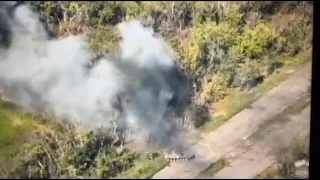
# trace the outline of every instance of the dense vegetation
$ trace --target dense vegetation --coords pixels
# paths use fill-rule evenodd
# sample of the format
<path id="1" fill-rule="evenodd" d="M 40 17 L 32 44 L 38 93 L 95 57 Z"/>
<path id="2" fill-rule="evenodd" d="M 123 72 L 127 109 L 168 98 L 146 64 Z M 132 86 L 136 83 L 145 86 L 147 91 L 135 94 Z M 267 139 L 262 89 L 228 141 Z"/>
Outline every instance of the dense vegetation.
<path id="1" fill-rule="evenodd" d="M 12 106 L 6 103 L 2 103 L 0 109 L 0 120 L 1 124 L 0 143 L 0 148 L 1 177 L 12 178 L 84 178 L 88 177 L 101 178 L 113 178 L 117 177 L 122 173 L 126 176 L 144 177 L 147 178 L 153 175 L 153 173 L 167 165 L 167 161 L 160 157 L 158 153 L 138 152 L 134 152 L 113 143 L 113 140 L 107 132 L 102 129 L 95 132 L 91 132 L 87 133 L 79 128 L 72 125 L 51 119 L 48 121 L 48 117 L 35 117 L 29 114 L 18 112 L 12 112 Z"/>
<path id="2" fill-rule="evenodd" d="M 262 80 L 285 62 L 278 62 L 275 57 L 281 55 L 294 55 L 308 47 L 312 40 L 312 2 L 273 2 L 269 1 L 261 2 L 111 2 L 40 2 L 34 1 L 33 5 L 35 10 L 40 10 L 41 18 L 53 36 L 62 36 L 85 32 L 90 36 L 89 41 L 92 47 L 102 52 L 111 52 L 118 42 L 116 24 L 122 21 L 133 19 L 139 19 L 144 25 L 153 27 L 156 33 L 164 37 L 175 50 L 177 63 L 191 76 L 196 87 L 195 92 L 199 94 L 199 102 L 215 102 L 227 95 L 227 89 L 236 87 L 251 88 Z"/>
<path id="3" fill-rule="evenodd" d="M 291 58 L 278 58 L 293 56 L 309 48 L 312 42 L 312 35 L 313 7 L 312 2 L 290 1 L 265 1 L 257 2 L 253 1 L 231 2 L 176 2 L 172 1 L 164 2 L 141 2 L 137 1 L 127 2 L 102 1 L 98 2 L 53 1 L 34 1 L 29 3 L 33 10 L 40 13 L 40 20 L 44 25 L 52 38 L 82 33 L 87 33 L 90 46 L 99 53 L 111 52 L 117 47 L 118 37 L 116 26 L 119 22 L 132 19 L 137 19 L 147 26 L 151 26 L 155 31 L 157 35 L 164 37 L 173 48 L 176 54 L 176 64 L 190 76 L 194 86 L 194 104 L 204 108 L 226 97 L 230 90 L 237 88 L 243 91 L 253 88 L 276 70 L 290 63 Z M 67 129 L 59 123 L 50 123 L 28 115 L 23 114 L 17 119 L 38 119 L 36 124 L 28 125 L 34 132 L 28 134 L 27 138 L 16 140 L 24 143 L 20 151 L 0 152 L 1 165 L 6 163 L 2 170 L 2 177 L 35 178 L 79 178 L 83 177 L 110 178 L 118 177 L 121 173 L 125 177 L 150 177 L 155 170 L 163 167 L 167 163 L 156 153 L 137 153 L 116 145 L 112 146 L 112 139 L 102 131 L 98 133 L 85 133 L 77 132 L 78 128 Z M 0 123 L 7 123 L 18 116 L 9 111 L 7 107 L 2 107 L 0 114 Z M 1 144 L 9 144 L 17 139 L 13 139 Z M 15 130 L 16 135 L 21 131 Z"/>

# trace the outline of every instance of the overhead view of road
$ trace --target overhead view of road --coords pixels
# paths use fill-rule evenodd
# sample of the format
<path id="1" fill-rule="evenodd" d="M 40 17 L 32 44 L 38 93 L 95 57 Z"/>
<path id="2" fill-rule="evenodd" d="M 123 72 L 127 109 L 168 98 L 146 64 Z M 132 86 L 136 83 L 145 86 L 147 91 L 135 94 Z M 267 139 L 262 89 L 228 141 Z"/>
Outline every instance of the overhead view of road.
<path id="1" fill-rule="evenodd" d="M 203 139 L 197 144 L 190 148 L 190 151 L 195 152 L 196 158 L 191 161 L 183 163 L 173 163 L 168 166 L 153 176 L 153 179 L 164 178 L 197 178 L 203 170 L 222 157 L 232 152 L 240 156 L 231 162 L 231 166 L 224 169 L 215 176 L 218 178 L 238 178 L 242 177 L 247 178 L 252 178 L 258 173 L 262 171 L 273 163 L 273 158 L 267 156 L 268 152 L 260 153 L 272 144 L 263 141 L 253 146 L 249 150 L 244 152 L 243 148 L 238 148 L 246 139 L 259 130 L 260 126 L 269 121 L 275 116 L 294 103 L 309 94 L 311 73 L 311 63 L 308 63 L 307 65 L 293 74 L 293 75 L 251 105 L 251 107 L 243 110 L 232 118 L 226 123 Z M 284 126 L 280 134 L 271 133 L 272 136 L 268 137 L 265 141 L 269 141 L 280 136 L 287 132 L 293 133 L 308 129 L 308 125 L 310 120 L 309 116 L 310 112 L 308 107 L 302 114 L 296 117 L 292 117 L 294 120 Z M 235 168 L 250 168 L 250 173 L 240 169 L 235 171 L 240 173 L 230 173 Z M 253 159 L 250 164 L 246 165 L 247 161 L 242 159 L 249 156 Z M 304 121 L 299 121 L 299 119 L 304 119 Z M 211 148 L 209 153 L 208 146 Z M 258 162 L 259 166 L 254 165 Z M 205 153 L 198 153 L 200 152 L 207 152 Z M 296 125 L 298 122 L 299 126 Z"/>
<path id="2" fill-rule="evenodd" d="M 274 123 L 267 128 L 263 129 L 259 132 L 263 134 L 264 139 L 252 144 L 248 141 L 248 145 L 238 149 L 238 156 L 230 158 L 228 162 L 228 166 L 219 171 L 215 174 L 213 178 L 222 179 L 228 178 L 235 179 L 252 179 L 258 174 L 269 167 L 276 162 L 273 152 L 278 148 L 288 144 L 293 137 L 297 135 L 308 135 L 310 131 L 310 105 L 300 113 L 296 115 L 291 116 L 289 122 L 281 123 Z"/>

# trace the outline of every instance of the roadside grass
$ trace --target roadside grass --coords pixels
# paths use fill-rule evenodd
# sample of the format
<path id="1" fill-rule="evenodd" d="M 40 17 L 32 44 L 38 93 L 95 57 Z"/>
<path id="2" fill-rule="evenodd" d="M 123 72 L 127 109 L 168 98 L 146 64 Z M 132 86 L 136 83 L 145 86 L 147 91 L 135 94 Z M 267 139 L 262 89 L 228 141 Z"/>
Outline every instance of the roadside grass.
<path id="1" fill-rule="evenodd" d="M 149 179 L 159 171 L 169 164 L 169 162 L 163 157 L 158 157 L 153 160 L 142 160 L 137 162 L 133 168 L 131 168 L 124 172 L 120 174 L 119 179 Z"/>
<path id="2" fill-rule="evenodd" d="M 226 159 L 222 158 L 219 159 L 219 160 L 211 164 L 210 166 L 200 173 L 200 174 L 204 174 L 208 176 L 212 177 L 218 172 L 227 166 L 228 166 L 228 163 Z"/>
<path id="3" fill-rule="evenodd" d="M 282 112 L 260 127 L 260 129 L 264 129 L 269 125 L 275 123 L 284 123 L 288 121 L 290 117 L 288 116 L 293 115 L 299 113 L 304 109 L 310 104 L 310 96 L 306 95 L 306 96 L 301 98 L 295 103 L 287 108 Z M 305 158 L 309 158 L 308 152 L 308 148 L 305 142 L 308 142 L 308 139 L 307 138 L 298 136 L 294 138 L 291 145 L 291 149 L 286 151 L 287 152 L 292 153 L 293 158 L 294 162 L 301 159 Z M 217 161 L 213 163 L 205 170 L 202 172 L 206 175 L 212 177 L 219 171 L 228 165 L 226 160 L 221 158 Z M 266 170 L 260 173 L 256 178 L 259 178 L 264 177 L 264 179 L 273 178 L 271 179 L 276 179 L 282 177 L 280 173 L 279 175 L 279 170 L 274 168 L 275 167 L 271 167 Z M 258 131 L 249 137 L 249 141 L 253 143 L 261 140 L 264 138 L 263 133 L 262 131 Z"/>
<path id="4" fill-rule="evenodd" d="M 270 90 L 278 85 L 283 81 L 287 79 L 292 73 L 308 62 L 312 59 L 312 55 L 310 50 L 302 52 L 293 57 L 280 57 L 279 60 L 281 62 L 291 62 L 289 63 L 284 63 L 284 66 L 280 69 L 278 73 L 276 72 L 272 74 L 264 80 L 262 84 L 258 85 L 258 87 L 250 92 L 243 93 L 238 90 L 231 90 L 230 94 L 224 99 L 216 103 L 216 109 L 215 114 L 219 115 L 213 115 L 210 121 L 201 126 L 199 130 L 205 133 L 210 132 L 218 128 L 236 114 L 247 107 L 259 98 Z"/>
<path id="5" fill-rule="evenodd" d="M 274 165 L 263 171 L 254 178 L 255 179 L 298 179 L 295 175 L 295 162 L 299 161 L 300 160 L 309 160 L 309 136 L 297 136 L 293 138 L 293 139 L 290 146 L 286 148 L 281 148 L 277 154 L 275 154 L 277 158 L 277 164 Z"/>

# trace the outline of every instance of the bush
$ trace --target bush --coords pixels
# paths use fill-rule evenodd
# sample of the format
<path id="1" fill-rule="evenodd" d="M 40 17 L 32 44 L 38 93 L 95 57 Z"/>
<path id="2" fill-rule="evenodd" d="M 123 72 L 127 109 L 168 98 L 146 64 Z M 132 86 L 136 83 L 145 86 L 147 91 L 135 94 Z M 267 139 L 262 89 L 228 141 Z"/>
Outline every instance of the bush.
<path id="1" fill-rule="evenodd" d="M 252 59 L 261 59 L 270 51 L 271 47 L 276 47 L 276 54 L 289 52 L 293 54 L 301 49 L 300 44 L 302 43 L 296 43 L 296 39 L 300 42 L 303 38 L 308 30 L 311 18 L 310 13 L 304 12 L 311 6 L 307 3 L 293 3 L 291 6 L 289 2 L 196 2 L 101 2 L 31 2 L 36 9 L 39 9 L 41 13 L 45 15 L 47 20 L 53 19 L 56 22 L 48 24 L 56 24 L 60 22 L 60 30 L 57 34 L 65 34 L 70 31 L 73 34 L 84 32 L 89 33 L 91 47 L 102 52 L 110 52 L 117 46 L 117 32 L 115 25 L 121 21 L 135 18 L 141 20 L 145 25 L 152 26 L 156 32 L 160 33 L 171 42 L 177 55 L 178 63 L 184 67 L 192 76 L 196 85 L 206 75 L 217 73 L 225 60 L 225 54 L 230 54 L 230 47 L 234 55 L 241 59 L 249 58 Z M 262 15 L 271 15 L 277 13 L 283 7 L 290 7 L 292 12 L 295 8 L 302 8 L 302 17 L 305 21 L 305 28 L 302 21 L 293 24 L 291 29 L 301 33 L 299 34 L 291 33 L 290 28 L 285 28 L 278 34 L 274 30 L 263 23 L 265 17 Z M 256 13 L 258 14 L 253 27 L 246 26 L 249 16 Z M 185 30 L 189 30 L 187 39 L 182 41 L 177 35 Z M 68 21 L 76 15 L 77 21 Z M 309 34 L 309 43 L 312 38 Z M 294 34 L 289 38 L 288 34 Z"/>
<path id="2" fill-rule="evenodd" d="M 236 41 L 239 35 L 240 35 L 237 28 L 236 28 L 230 24 L 225 22 L 219 24 L 213 23 L 207 23 L 204 25 L 197 27 L 196 31 L 198 32 L 197 35 L 197 41 L 204 41 L 205 43 L 210 44 L 210 43 L 215 44 L 220 48 L 226 51 L 235 44 Z"/>
<path id="3" fill-rule="evenodd" d="M 238 55 L 243 58 L 246 57 L 253 59 L 261 58 L 262 56 L 266 55 L 266 54 L 275 43 L 278 36 L 275 32 L 275 31 L 269 28 L 268 28 L 265 24 L 261 23 L 252 29 L 247 28 L 239 39 L 234 47 L 234 52 Z"/>
<path id="4" fill-rule="evenodd" d="M 241 64 L 239 69 L 238 70 L 237 75 L 234 82 L 234 85 L 245 89 L 250 89 L 255 86 L 262 81 L 261 80 L 262 73 L 258 63 L 256 62 L 247 60 L 244 64 Z"/>
<path id="5" fill-rule="evenodd" d="M 117 44 L 119 39 L 119 34 L 118 29 L 112 26 L 98 26 L 98 27 L 94 29 L 91 33 L 90 38 L 89 36 L 89 41 L 91 48 L 100 52 L 108 53 L 111 52 L 117 48 Z"/>
<path id="6" fill-rule="evenodd" d="M 300 17 L 293 22 L 289 23 L 287 27 L 283 29 L 280 33 L 281 37 L 279 40 L 277 49 L 281 49 L 279 53 L 282 52 L 287 55 L 291 55 L 292 56 L 297 54 L 300 50 L 305 49 L 305 47 L 311 44 L 312 34 L 312 24 L 303 18 Z"/>
<path id="7" fill-rule="evenodd" d="M 176 54 L 176 62 L 191 75 L 195 89 L 195 102 L 190 106 L 181 121 L 183 125 L 198 127 L 208 120 L 210 116 L 207 104 L 216 102 L 228 95 L 229 88 L 240 87 L 244 89 L 250 89 L 262 81 L 267 76 L 283 64 L 290 64 L 289 60 L 276 58 L 283 55 L 293 55 L 310 46 L 312 39 L 312 2 L 274 2 L 270 1 L 260 2 L 144 2 L 126 2 L 104 1 L 99 2 L 43 1 L 34 1 L 30 2 L 32 8 L 40 13 L 40 19 L 52 37 L 66 36 L 70 34 L 87 33 L 90 46 L 100 54 L 114 51 L 120 38 L 116 26 L 121 21 L 133 19 L 141 20 L 144 25 L 153 27 L 157 35 L 161 35 L 170 42 Z M 107 134 L 77 133 L 67 130 L 61 128 L 34 137 L 33 142 L 23 146 L 22 151 L 17 155 L 18 161 L 8 168 L 13 171 L 3 173 L 5 177 L 30 178 L 81 178 L 85 177 L 100 178 L 113 178 L 132 167 L 142 158 L 140 154 L 111 145 L 113 140 Z M 270 18 L 289 15 L 296 18 L 287 21 L 279 29 L 270 22 Z M 294 151 L 294 157 L 304 158 L 308 157 L 305 146 L 301 144 Z M 285 165 L 284 174 L 291 171 L 291 163 Z M 10 144 L 8 138 L 3 138 L 5 144 Z M 18 134 L 18 129 L 13 134 Z"/>
<path id="8" fill-rule="evenodd" d="M 280 148 L 276 155 L 277 157 L 278 163 L 279 165 L 278 170 L 278 174 L 283 178 L 297 178 L 295 173 L 297 169 L 295 166 L 295 163 L 300 160 L 305 160 L 309 161 L 309 137 L 307 136 L 301 137 L 303 136 L 295 136 L 289 147 L 285 148 Z"/>
<path id="9" fill-rule="evenodd" d="M 205 102 L 215 102 L 228 94 L 227 89 L 231 87 L 251 88 L 259 83 L 282 64 L 275 57 L 281 55 L 293 55 L 309 46 L 312 40 L 312 3 L 304 2 L 274 2 L 270 1 L 260 2 L 153 2 L 119 2 L 111 1 L 93 2 L 49 1 L 45 2 L 35 1 L 30 3 L 33 9 L 40 12 L 40 18 L 48 30 L 57 36 L 81 33 L 88 34 L 91 47 L 101 53 L 111 52 L 117 47 L 118 33 L 116 26 L 121 21 L 133 19 L 141 20 L 143 24 L 153 27 L 157 35 L 162 35 L 172 46 L 176 55 L 176 61 L 191 77 L 195 90 L 194 94 L 201 95 Z M 288 24 L 284 23 L 281 28 L 274 27 L 272 19 L 289 15 L 296 17 L 290 20 Z M 207 81 L 206 76 L 211 80 Z"/>
<path id="10" fill-rule="evenodd" d="M 200 96 L 200 100 L 202 103 L 215 102 L 222 99 L 227 93 L 228 84 L 230 77 L 230 75 L 226 75 L 218 74 L 213 76 L 210 79 L 202 85 L 202 90 Z"/>
<path id="11" fill-rule="evenodd" d="M 243 7 L 240 8 L 243 9 L 245 11 L 259 12 L 263 14 L 265 16 L 269 16 L 274 14 L 280 10 L 282 5 L 282 4 L 286 4 L 284 2 L 274 1 L 250 1 L 246 2 L 242 2 L 239 4 Z"/>
<path id="12" fill-rule="evenodd" d="M 217 25 L 215 22 L 200 25 L 197 27 L 191 29 L 188 37 L 187 42 L 183 42 L 176 40 L 172 40 L 173 45 L 178 48 L 178 57 L 181 58 L 182 63 L 187 69 L 189 73 L 193 75 L 194 82 L 200 81 L 204 76 L 215 73 L 220 72 L 225 64 L 227 64 L 234 59 L 229 52 L 229 50 L 235 42 L 237 37 L 238 31 L 237 29 L 232 27 L 226 23 L 221 23 Z"/>
<path id="13" fill-rule="evenodd" d="M 298 137 L 295 137 L 292 144 L 293 146 L 292 153 L 295 160 L 309 159 L 309 139 L 308 135 L 307 137 L 296 136 Z"/>
<path id="14" fill-rule="evenodd" d="M 55 130 L 55 134 L 51 133 L 42 133 L 35 136 L 33 141 L 24 145 L 17 156 L 15 157 L 18 161 L 9 172 L 2 172 L 2 177 L 7 178 L 83 178 L 87 177 L 98 178 L 110 178 L 115 177 L 121 173 L 134 166 L 134 163 L 140 158 L 140 154 L 131 151 L 127 149 L 111 145 L 112 140 L 108 135 L 101 133 L 94 133 L 78 134 L 70 132 L 60 133 Z"/>
<path id="15" fill-rule="evenodd" d="M 112 152 L 111 153 L 115 154 L 113 155 L 109 153 L 111 152 L 100 153 L 99 154 L 96 159 L 96 162 L 95 177 L 101 179 L 110 178 L 115 177 L 125 171 L 134 166 L 134 163 L 137 158 L 139 158 L 139 154 L 131 152 L 127 149 L 123 149 L 117 152 Z"/>
<path id="16" fill-rule="evenodd" d="M 263 59 L 262 64 L 262 68 L 260 69 L 261 71 L 261 75 L 264 77 L 266 77 L 273 73 L 273 72 L 281 67 L 282 67 L 283 63 L 281 62 L 280 61 L 276 56 L 265 56 Z"/>

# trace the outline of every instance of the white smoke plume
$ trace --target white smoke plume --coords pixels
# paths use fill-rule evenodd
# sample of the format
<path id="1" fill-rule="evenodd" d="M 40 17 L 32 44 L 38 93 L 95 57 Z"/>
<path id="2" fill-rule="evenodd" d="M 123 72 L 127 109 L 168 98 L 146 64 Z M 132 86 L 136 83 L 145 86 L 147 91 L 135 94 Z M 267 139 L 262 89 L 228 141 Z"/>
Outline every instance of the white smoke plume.
<path id="1" fill-rule="evenodd" d="M 16 104 L 23 107 L 31 112 L 44 112 L 53 113 L 58 119 L 66 119 L 72 122 L 81 121 L 89 129 L 94 129 L 101 126 L 111 128 L 115 120 L 120 127 L 130 129 L 129 134 L 136 139 L 144 137 L 147 133 L 157 138 L 160 144 L 169 145 L 173 137 L 171 130 L 174 123 L 169 121 L 167 114 L 170 104 L 176 107 L 181 107 L 189 102 L 191 90 L 185 77 L 181 76 L 175 68 L 172 51 L 163 40 L 154 37 L 152 30 L 143 27 L 141 23 L 137 21 L 120 23 L 119 28 L 122 38 L 119 52 L 113 56 L 106 56 L 100 59 L 98 63 L 89 68 L 87 66 L 94 56 L 90 50 L 86 41 L 80 36 L 72 36 L 62 39 L 48 40 L 46 32 L 39 21 L 37 15 L 32 12 L 26 4 L 16 7 L 12 17 L 6 16 L 2 7 L 0 16 L 5 16 L 12 32 L 10 47 L 0 49 L 0 88 L 6 88 L 8 97 Z M 113 116 L 118 113 L 117 117 Z"/>

